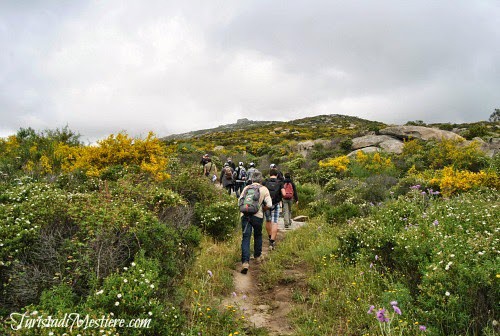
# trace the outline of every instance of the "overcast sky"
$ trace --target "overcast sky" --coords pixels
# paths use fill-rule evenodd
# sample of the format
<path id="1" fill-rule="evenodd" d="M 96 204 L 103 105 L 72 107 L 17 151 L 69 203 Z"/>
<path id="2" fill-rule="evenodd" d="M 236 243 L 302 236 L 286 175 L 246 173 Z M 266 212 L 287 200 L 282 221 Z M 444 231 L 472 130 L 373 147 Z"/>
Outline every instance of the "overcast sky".
<path id="1" fill-rule="evenodd" d="M 40 130 L 68 126 L 82 135 L 82 140 L 94 140 L 125 129 L 132 136 L 145 135 L 150 129 L 160 136 L 232 123 L 243 117 L 256 120 L 288 120 L 322 114 L 345 114 L 388 123 L 404 123 L 410 120 L 422 120 L 426 122 L 460 122 L 486 120 L 495 108 L 500 108 L 500 0 L 442 0 L 389 1 L 385 0 L 265 1 L 208 0 L 190 1 L 140 0 L 72 1 L 0 0 L 0 136 L 12 135 L 21 127 L 30 127 Z"/>

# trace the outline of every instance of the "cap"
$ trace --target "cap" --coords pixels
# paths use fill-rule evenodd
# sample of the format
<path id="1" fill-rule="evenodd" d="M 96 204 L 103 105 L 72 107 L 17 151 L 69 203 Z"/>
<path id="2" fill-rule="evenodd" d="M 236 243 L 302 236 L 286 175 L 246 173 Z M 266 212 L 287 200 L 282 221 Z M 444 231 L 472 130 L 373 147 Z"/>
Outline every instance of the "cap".
<path id="1" fill-rule="evenodd" d="M 243 166 L 245 164 L 243 162 L 239 162 L 239 166 Z"/>
<path id="2" fill-rule="evenodd" d="M 229 162 L 233 161 L 232 160 L 231 157 L 228 157 L 227 160 Z"/>
<path id="3" fill-rule="evenodd" d="M 255 167 L 255 163 L 252 162 L 248 165 L 251 167 Z"/>
<path id="4" fill-rule="evenodd" d="M 276 168 L 277 167 L 276 164 L 272 163 L 271 165 L 270 163 L 270 168 Z"/>
<path id="5" fill-rule="evenodd" d="M 230 165 L 226 162 L 224 165 L 224 167 L 228 167 Z"/>

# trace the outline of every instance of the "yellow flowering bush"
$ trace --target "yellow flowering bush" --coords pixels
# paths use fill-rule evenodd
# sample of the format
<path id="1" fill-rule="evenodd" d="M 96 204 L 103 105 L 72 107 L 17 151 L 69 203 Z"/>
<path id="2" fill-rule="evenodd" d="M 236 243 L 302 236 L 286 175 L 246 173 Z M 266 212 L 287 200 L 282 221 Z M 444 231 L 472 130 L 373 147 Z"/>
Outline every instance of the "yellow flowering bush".
<path id="1" fill-rule="evenodd" d="M 435 176 L 430 180 L 430 184 L 439 188 L 444 196 L 449 196 L 461 191 L 467 191 L 474 188 L 482 186 L 496 189 L 500 189 L 500 179 L 496 172 L 492 171 L 487 171 L 473 172 L 465 170 L 456 170 L 450 166 L 438 171 L 436 171 Z"/>
<path id="2" fill-rule="evenodd" d="M 338 157 L 332 158 L 328 158 L 324 160 L 319 161 L 319 166 L 322 168 L 331 168 L 340 173 L 347 171 L 350 161 L 348 157 L 346 156 L 340 156 Z"/>
<path id="3" fill-rule="evenodd" d="M 72 147 L 61 143 L 56 146 L 55 154 L 62 162 L 61 168 L 65 172 L 71 172 L 77 170 L 85 171 L 88 176 L 99 177 L 109 167 L 118 165 L 125 166 L 136 165 L 140 167 L 141 171 L 151 174 L 156 180 L 162 181 L 171 177 L 165 172 L 166 166 L 169 161 L 168 156 L 169 152 L 163 143 L 151 132 L 147 135 L 146 139 L 136 139 L 129 137 L 126 133 L 122 132 L 115 136 L 112 134 L 105 139 L 98 141 L 96 146 L 88 146 Z"/>

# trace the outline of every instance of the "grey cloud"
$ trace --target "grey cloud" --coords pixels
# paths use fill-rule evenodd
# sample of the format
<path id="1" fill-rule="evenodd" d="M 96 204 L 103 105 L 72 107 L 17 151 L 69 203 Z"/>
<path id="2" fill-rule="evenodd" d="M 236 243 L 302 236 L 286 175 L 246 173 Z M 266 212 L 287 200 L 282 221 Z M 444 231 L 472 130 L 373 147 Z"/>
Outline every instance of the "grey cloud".
<path id="1" fill-rule="evenodd" d="M 411 2 L 389 1 L 214 1 L 111 1 L 77 2 L 3 2 L 0 6 L 0 43 L 6 47 L 6 52 L 0 54 L 0 136 L 20 127 L 59 127 L 67 125 L 92 140 L 123 129 L 136 136 L 152 130 L 160 135 L 216 126 L 244 117 L 261 120 L 284 120 L 326 113 L 343 113 L 381 121 L 398 123 L 418 119 L 426 121 L 470 121 L 484 119 L 498 106 L 500 78 L 500 6 L 497 1 L 425 1 Z"/>

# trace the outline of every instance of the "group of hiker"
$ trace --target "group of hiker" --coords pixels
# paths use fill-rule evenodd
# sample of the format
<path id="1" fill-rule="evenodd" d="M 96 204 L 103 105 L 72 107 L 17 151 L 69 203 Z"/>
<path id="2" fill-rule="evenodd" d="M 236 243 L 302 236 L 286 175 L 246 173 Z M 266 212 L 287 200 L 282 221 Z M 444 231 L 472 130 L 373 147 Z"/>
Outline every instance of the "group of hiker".
<path id="1" fill-rule="evenodd" d="M 278 231 L 278 218 L 282 209 L 285 229 L 290 229 L 292 222 L 291 210 L 293 203 L 299 204 L 297 190 L 290 173 L 282 174 L 275 163 L 269 166 L 269 177 L 265 179 L 252 161 L 247 169 L 241 161 L 237 167 L 229 156 L 222 169 L 219 176 L 215 165 L 207 153 L 202 158 L 200 163 L 203 167 L 203 173 L 214 183 L 219 182 L 227 191 L 230 196 L 234 190 L 238 201 L 238 205 L 241 213 L 242 239 L 241 247 L 242 251 L 242 266 L 241 273 L 246 274 L 249 268 L 250 256 L 250 243 L 252 232 L 254 232 L 254 260 L 258 262 L 261 258 L 262 252 L 262 228 L 265 216 L 266 221 L 265 225 L 269 241 L 269 249 L 273 250 L 276 245 L 276 239 Z"/>

